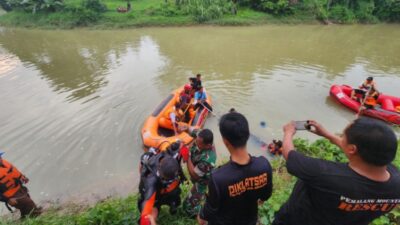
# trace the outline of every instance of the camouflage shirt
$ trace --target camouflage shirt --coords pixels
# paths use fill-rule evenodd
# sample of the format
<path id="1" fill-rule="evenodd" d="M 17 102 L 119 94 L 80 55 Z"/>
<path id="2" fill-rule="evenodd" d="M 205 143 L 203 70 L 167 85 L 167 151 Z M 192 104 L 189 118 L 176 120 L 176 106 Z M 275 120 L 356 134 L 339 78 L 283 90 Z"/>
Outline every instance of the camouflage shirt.
<path id="1" fill-rule="evenodd" d="M 194 171 L 200 178 L 198 182 L 202 183 L 207 184 L 212 170 L 215 166 L 216 160 L 216 152 L 214 146 L 210 149 L 206 149 L 200 150 L 197 146 L 195 142 L 190 149 L 190 157 L 192 162 L 194 166 Z"/>

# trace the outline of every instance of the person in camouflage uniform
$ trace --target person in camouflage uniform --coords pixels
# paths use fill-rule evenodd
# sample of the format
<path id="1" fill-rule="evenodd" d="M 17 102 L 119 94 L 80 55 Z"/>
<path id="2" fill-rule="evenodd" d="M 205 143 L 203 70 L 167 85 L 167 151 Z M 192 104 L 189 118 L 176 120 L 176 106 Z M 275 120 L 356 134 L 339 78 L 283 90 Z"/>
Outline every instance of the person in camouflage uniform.
<path id="1" fill-rule="evenodd" d="M 199 212 L 201 208 L 201 203 L 204 201 L 208 183 L 212 169 L 215 167 L 216 159 L 216 154 L 215 149 L 213 145 L 213 133 L 208 129 L 204 129 L 200 131 L 196 130 L 192 132 L 192 136 L 196 138 L 195 141 L 190 149 L 190 154 L 187 160 L 187 166 L 193 186 L 190 192 L 184 201 L 183 208 L 187 214 L 191 217 L 195 217 Z"/>

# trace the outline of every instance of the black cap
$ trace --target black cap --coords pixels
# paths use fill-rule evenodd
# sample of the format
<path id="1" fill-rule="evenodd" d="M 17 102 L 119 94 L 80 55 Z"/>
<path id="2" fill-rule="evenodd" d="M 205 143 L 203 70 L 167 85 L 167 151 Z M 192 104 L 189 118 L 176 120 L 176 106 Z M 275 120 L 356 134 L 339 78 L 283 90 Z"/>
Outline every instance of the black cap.
<path id="1" fill-rule="evenodd" d="M 179 150 L 181 143 L 180 141 L 175 141 L 177 142 L 172 143 L 169 147 L 170 150 L 175 151 Z"/>
<path id="2" fill-rule="evenodd" d="M 371 76 L 367 78 L 368 81 L 372 81 L 373 80 L 373 76 L 372 78 Z"/>

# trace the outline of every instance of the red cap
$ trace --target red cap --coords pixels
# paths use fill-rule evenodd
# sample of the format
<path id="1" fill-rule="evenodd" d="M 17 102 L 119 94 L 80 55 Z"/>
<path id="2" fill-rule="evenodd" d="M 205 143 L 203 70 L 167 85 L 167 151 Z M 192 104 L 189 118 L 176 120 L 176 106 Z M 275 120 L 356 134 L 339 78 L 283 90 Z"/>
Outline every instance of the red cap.
<path id="1" fill-rule="evenodd" d="M 191 90 L 192 88 L 190 84 L 186 84 L 184 87 L 184 90 Z"/>

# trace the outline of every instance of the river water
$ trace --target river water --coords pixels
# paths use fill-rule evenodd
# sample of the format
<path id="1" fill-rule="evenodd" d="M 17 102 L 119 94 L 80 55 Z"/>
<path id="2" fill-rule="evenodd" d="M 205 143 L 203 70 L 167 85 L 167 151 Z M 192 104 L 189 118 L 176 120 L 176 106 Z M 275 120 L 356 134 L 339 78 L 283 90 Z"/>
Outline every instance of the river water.
<path id="1" fill-rule="evenodd" d="M 31 180 L 29 186 L 33 198 L 40 201 L 60 199 L 93 199 L 110 195 L 123 195 L 136 190 L 138 179 L 138 160 L 143 150 L 139 133 L 145 119 L 162 100 L 172 90 L 186 82 L 188 77 L 198 73 L 203 74 L 203 82 L 208 92 L 213 98 L 215 111 L 220 115 L 233 107 L 247 116 L 254 135 L 268 141 L 272 138 L 281 138 L 281 126 L 289 120 L 317 119 L 332 131 L 340 133 L 346 124 L 355 118 L 354 113 L 339 105 L 329 97 L 329 87 L 333 84 L 347 84 L 356 86 L 368 76 L 374 76 L 380 90 L 388 94 L 400 96 L 400 25 L 330 26 L 301 25 L 291 26 L 271 26 L 253 27 L 211 27 L 151 28 L 131 30 L 98 31 L 86 30 L 56 31 L 0 29 L 0 149 L 6 152 L 4 156 L 26 174 Z M 214 131 L 218 153 L 224 158 L 227 154 L 222 144 L 217 127 L 218 116 L 208 118 L 206 126 Z M 251 139 L 249 147 L 252 154 L 267 154 Z M 303 131 L 297 136 L 315 138 Z M 261 121 L 266 122 L 267 128 L 260 127 Z"/>

